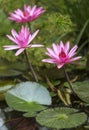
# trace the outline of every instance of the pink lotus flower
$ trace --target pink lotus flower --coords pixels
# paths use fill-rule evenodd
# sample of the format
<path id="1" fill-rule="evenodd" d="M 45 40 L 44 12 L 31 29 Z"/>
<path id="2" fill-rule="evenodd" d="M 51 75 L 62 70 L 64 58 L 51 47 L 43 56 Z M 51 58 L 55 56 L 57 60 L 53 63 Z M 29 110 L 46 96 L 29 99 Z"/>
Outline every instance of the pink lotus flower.
<path id="1" fill-rule="evenodd" d="M 39 17 L 42 15 L 40 14 L 42 14 L 46 11 L 42 8 L 44 7 L 38 7 L 38 9 L 36 5 L 34 6 L 33 7 L 24 5 L 24 11 L 23 11 L 20 9 L 15 10 L 14 13 L 11 13 L 9 19 L 20 23 L 26 22 L 30 22 L 35 20 Z"/>
<path id="2" fill-rule="evenodd" d="M 43 45 L 37 44 L 38 45 L 34 44 L 31 44 L 31 41 L 35 38 L 39 31 L 40 30 L 35 31 L 32 35 L 30 32 L 29 28 L 27 28 L 23 26 L 22 26 L 21 30 L 18 34 L 13 28 L 11 32 L 12 33 L 12 37 L 11 35 L 7 35 L 7 36 L 10 40 L 16 44 L 17 45 L 12 45 L 2 46 L 6 49 L 4 50 L 13 50 L 18 49 L 18 50 L 15 55 L 17 56 L 21 53 L 27 48 L 36 47 L 43 47 Z"/>
<path id="3" fill-rule="evenodd" d="M 64 65 L 72 62 L 81 58 L 81 56 L 74 57 L 76 53 L 76 49 L 78 48 L 76 44 L 69 52 L 70 44 L 68 41 L 65 45 L 64 45 L 62 41 L 61 41 L 59 45 L 57 43 L 57 46 L 54 42 L 52 46 L 53 48 L 54 49 L 48 48 L 47 49 L 46 55 L 47 55 L 52 58 L 48 59 L 41 60 L 44 62 L 53 63 L 57 64 L 57 67 L 60 68 L 64 66 Z"/>

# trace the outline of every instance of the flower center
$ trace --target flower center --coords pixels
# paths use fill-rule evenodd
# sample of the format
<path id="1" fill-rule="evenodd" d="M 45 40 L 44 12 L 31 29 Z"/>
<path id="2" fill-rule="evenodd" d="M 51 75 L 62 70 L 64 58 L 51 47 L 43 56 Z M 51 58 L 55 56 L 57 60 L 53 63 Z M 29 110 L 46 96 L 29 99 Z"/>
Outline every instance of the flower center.
<path id="1" fill-rule="evenodd" d="M 24 17 L 27 17 L 29 15 L 30 17 L 30 13 L 29 13 L 26 11 L 23 12 Z"/>
<path id="2" fill-rule="evenodd" d="M 60 54 L 59 52 L 59 58 L 66 58 L 66 54 L 63 49 L 62 47 L 61 52 Z"/>

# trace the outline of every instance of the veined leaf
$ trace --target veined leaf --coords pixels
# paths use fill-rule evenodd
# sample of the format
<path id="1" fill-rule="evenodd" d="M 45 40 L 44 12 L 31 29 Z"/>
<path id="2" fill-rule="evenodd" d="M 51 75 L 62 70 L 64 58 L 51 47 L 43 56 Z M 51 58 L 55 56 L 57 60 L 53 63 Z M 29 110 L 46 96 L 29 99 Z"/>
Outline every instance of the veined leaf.
<path id="1" fill-rule="evenodd" d="M 37 122 L 41 124 L 42 126 L 46 126 L 52 128 L 60 129 L 71 128 L 78 126 L 84 123 L 87 119 L 87 118 L 86 114 L 82 112 L 80 113 L 78 113 L 78 110 L 72 108 L 68 108 L 62 107 L 60 108 L 48 109 L 43 111 L 38 114 L 36 118 Z"/>

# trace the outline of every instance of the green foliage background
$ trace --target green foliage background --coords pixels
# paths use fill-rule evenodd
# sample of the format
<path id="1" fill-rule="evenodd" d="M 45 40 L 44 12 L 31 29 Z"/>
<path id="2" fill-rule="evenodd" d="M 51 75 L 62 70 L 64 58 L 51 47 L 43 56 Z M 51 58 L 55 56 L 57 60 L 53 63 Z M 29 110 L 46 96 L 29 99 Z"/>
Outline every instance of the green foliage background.
<path id="1" fill-rule="evenodd" d="M 3 45 L 14 44 L 6 38 L 6 34 L 10 34 L 11 29 L 14 28 L 18 31 L 20 30 L 21 26 L 21 24 L 16 23 L 9 20 L 8 19 L 9 13 L 14 11 L 15 9 L 19 8 L 23 9 L 23 6 L 24 4 L 33 6 L 36 2 L 38 6 L 42 6 L 45 8 L 46 12 L 46 13 L 41 16 L 40 18 L 35 21 L 31 23 L 31 28 L 33 33 L 36 29 L 40 29 L 40 31 L 37 37 L 35 38 L 34 43 L 40 43 L 44 45 L 45 46 L 43 49 L 37 48 L 32 49 L 28 49 L 29 54 L 33 64 L 37 66 L 42 66 L 45 64 L 40 61 L 45 57 L 45 53 L 46 49 L 44 49 L 48 46 L 51 46 L 53 42 L 58 42 L 63 39 L 66 41 L 72 33 L 75 28 L 75 26 L 71 20 L 69 14 L 66 14 L 66 15 L 62 13 L 62 9 L 63 8 L 65 8 L 64 3 L 61 1 L 58 2 L 57 0 L 54 2 L 49 1 L 51 0 L 46 1 L 34 1 L 22 0 L 21 2 L 17 0 L 15 0 L 13 3 L 12 0 L 3 0 L 5 1 L 0 1 L 0 14 L 1 18 L 0 22 L 1 26 L 0 33 L 0 45 L 1 43 L 0 52 L 1 52 L 0 57 L 3 58 L 4 58 L 10 61 L 15 61 L 19 59 L 21 60 L 21 56 L 17 57 L 14 56 L 14 53 L 16 52 L 11 51 L 7 51 L 3 50 Z M 64 5 L 63 6 L 61 9 L 60 6 L 60 5 Z M 72 40 L 72 38 L 69 39 Z"/>
<path id="2" fill-rule="evenodd" d="M 77 38 L 81 31 L 84 25 L 89 18 L 89 10 L 88 5 L 89 7 L 89 1 L 87 0 L 84 1 L 80 0 L 59 0 L 61 1 L 55 0 L 56 1 L 48 0 L 44 0 L 46 1 L 40 0 L 20 0 L 22 1 L 14 0 L 16 1 L 8 0 L 1 0 L 0 3 L 0 26 L 1 24 L 0 31 L 0 58 L 3 58 L 12 62 L 15 61 L 21 60 L 22 62 L 22 57 L 21 55 L 17 57 L 14 56 L 15 51 L 5 51 L 2 46 L 4 45 L 13 44 L 14 44 L 6 38 L 6 34 L 10 34 L 11 33 L 11 29 L 14 28 L 18 31 L 19 31 L 22 25 L 9 20 L 8 19 L 10 12 L 12 12 L 16 9 L 18 8 L 23 9 L 24 4 L 33 6 L 33 5 L 37 4 L 37 6 L 43 6 L 46 11 L 47 12 L 40 17 L 40 18 L 33 22 L 31 22 L 31 26 L 32 32 L 33 32 L 38 29 L 40 29 L 40 31 L 36 38 L 35 38 L 33 42 L 35 43 L 39 43 L 44 45 L 44 49 L 40 48 L 28 49 L 29 55 L 31 59 L 33 65 L 38 66 L 51 66 L 41 62 L 41 60 L 45 58 L 46 57 L 45 55 L 46 47 L 50 47 L 52 44 L 53 43 L 59 43 L 60 40 L 64 41 L 64 44 L 66 41 L 70 41 L 72 46 L 77 43 Z M 87 27 L 84 31 L 84 32 L 78 41 L 79 41 L 79 48 L 81 45 L 86 46 L 82 44 L 89 38 L 88 29 L 88 25 Z M 86 44 L 88 43 L 87 41 Z"/>

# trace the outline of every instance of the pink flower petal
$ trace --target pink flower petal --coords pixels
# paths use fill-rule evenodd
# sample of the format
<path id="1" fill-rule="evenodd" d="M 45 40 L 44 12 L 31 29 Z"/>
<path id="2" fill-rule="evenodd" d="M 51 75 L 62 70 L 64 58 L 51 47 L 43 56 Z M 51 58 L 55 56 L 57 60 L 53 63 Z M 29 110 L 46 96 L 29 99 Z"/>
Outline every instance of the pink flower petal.
<path id="1" fill-rule="evenodd" d="M 18 44 L 18 41 L 11 36 L 10 35 L 6 35 L 11 41 L 17 44 Z"/>
<path id="2" fill-rule="evenodd" d="M 35 44 L 28 46 L 32 48 L 35 47 L 44 47 L 44 45 L 38 44 Z"/>
<path id="3" fill-rule="evenodd" d="M 43 13 L 45 13 L 45 9 L 44 11 L 43 7 L 38 7 L 40 8 L 36 9 L 35 14 L 36 17 L 38 17 Z"/>
<path id="4" fill-rule="evenodd" d="M 22 17 L 23 17 L 23 13 L 22 10 L 18 9 L 14 11 L 16 14 Z"/>
<path id="5" fill-rule="evenodd" d="M 51 58 L 56 60 L 57 62 L 59 60 L 59 56 L 58 55 L 54 55 L 54 56 L 48 52 L 45 53 L 45 54 L 51 57 Z"/>
<path id="6" fill-rule="evenodd" d="M 25 3 L 24 5 L 24 11 L 28 10 L 27 9 L 27 7 Z"/>
<path id="7" fill-rule="evenodd" d="M 15 45 L 6 45 L 8 46 L 3 46 L 4 48 L 4 50 L 14 50 L 19 48 L 19 46 Z"/>
<path id="8" fill-rule="evenodd" d="M 73 58 L 69 61 L 72 62 L 81 58 L 83 57 L 79 56 L 74 58 Z"/>
<path id="9" fill-rule="evenodd" d="M 26 48 L 22 48 L 18 50 L 15 54 L 15 56 L 17 56 L 22 53 L 25 49 Z"/>
<path id="10" fill-rule="evenodd" d="M 61 40 L 59 45 L 60 49 L 60 51 L 62 47 L 64 50 L 65 47 L 62 41 Z"/>
<path id="11" fill-rule="evenodd" d="M 45 52 L 45 54 L 51 57 L 52 59 L 53 57 L 49 52 Z"/>
<path id="12" fill-rule="evenodd" d="M 70 59 L 73 55 L 74 57 L 74 54 L 78 47 L 76 44 L 70 51 L 68 55 L 69 55 Z"/>
<path id="13" fill-rule="evenodd" d="M 65 50 L 67 54 L 68 53 L 70 45 L 70 43 L 68 41 L 65 46 Z"/>
<path id="14" fill-rule="evenodd" d="M 20 19 L 22 18 L 18 15 L 13 13 L 11 13 L 11 17 L 10 15 L 9 19 L 13 18 L 13 19 L 17 18 L 15 19 Z"/>
<path id="15" fill-rule="evenodd" d="M 21 30 L 23 31 L 24 35 L 24 37 L 25 39 L 29 37 L 30 36 L 31 36 L 29 28 L 24 28 L 24 26 Z"/>
<path id="16" fill-rule="evenodd" d="M 53 45 L 53 49 L 56 55 L 59 55 L 59 51 L 58 47 L 54 42 Z"/>
<path id="17" fill-rule="evenodd" d="M 51 63 L 56 63 L 52 60 L 54 59 L 44 59 L 41 61 Z"/>
<path id="18" fill-rule="evenodd" d="M 28 44 L 35 38 L 39 31 L 38 29 L 37 31 L 33 33 L 31 37 L 29 37 Z"/>
<path id="19" fill-rule="evenodd" d="M 50 57 L 56 57 L 56 55 L 52 49 L 51 48 L 47 48 L 48 53 L 52 56 Z"/>
<path id="20" fill-rule="evenodd" d="M 32 7 L 30 14 L 32 16 L 36 9 L 36 5 Z"/>
<path id="21" fill-rule="evenodd" d="M 18 36 L 17 32 L 13 29 L 12 28 L 11 32 L 13 36 L 15 39 L 19 37 Z"/>
<path id="22" fill-rule="evenodd" d="M 57 65 L 58 69 L 62 68 L 64 65 L 65 64 L 61 64 Z"/>

